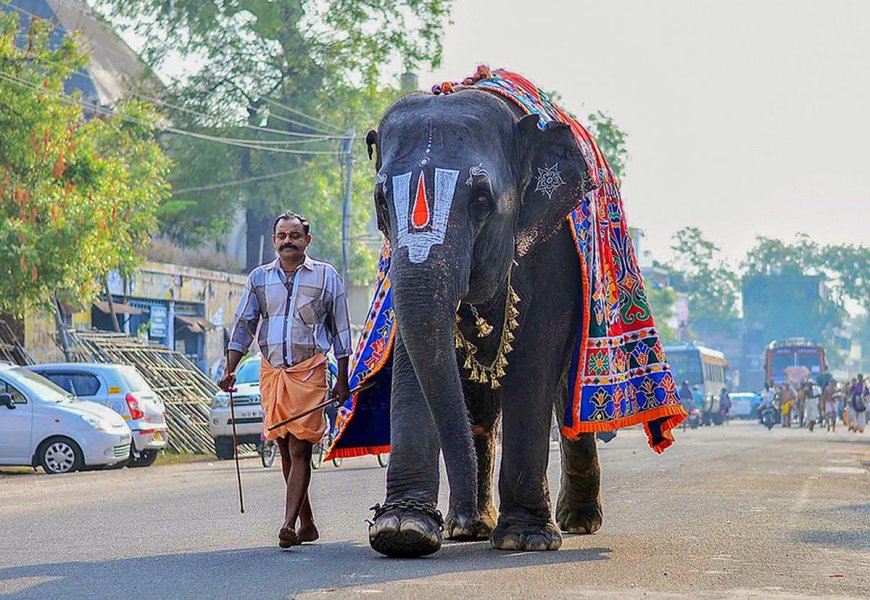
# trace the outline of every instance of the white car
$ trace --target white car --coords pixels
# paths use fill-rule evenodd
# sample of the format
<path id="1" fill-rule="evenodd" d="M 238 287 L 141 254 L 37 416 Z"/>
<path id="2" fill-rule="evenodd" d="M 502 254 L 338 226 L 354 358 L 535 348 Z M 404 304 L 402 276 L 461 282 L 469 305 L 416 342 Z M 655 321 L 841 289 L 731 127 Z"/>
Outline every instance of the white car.
<path id="1" fill-rule="evenodd" d="M 131 429 L 133 436 L 130 459 L 127 465 L 131 467 L 143 467 L 153 465 L 160 451 L 168 446 L 169 432 L 165 417 L 166 409 L 164 403 L 155 393 L 134 366 L 106 363 L 55 363 L 33 365 L 26 368 L 44 377 L 78 398 L 102 404 L 121 415 Z"/>
<path id="2" fill-rule="evenodd" d="M 244 360 L 236 371 L 236 389 L 233 396 L 237 435 L 239 444 L 259 444 L 263 430 L 263 412 L 261 404 L 259 375 L 260 363 L 259 355 Z M 212 399 L 211 415 L 209 420 L 211 433 L 214 439 L 216 456 L 223 460 L 232 459 L 234 455 L 231 411 L 229 405 L 229 393 L 219 392 Z"/>
<path id="3" fill-rule="evenodd" d="M 116 464 L 129 458 L 132 435 L 129 427 L 122 417 L 110 409 L 99 404 L 78 399 L 44 378 L 21 367 L 0 362 L 0 466 L 42 466 L 46 473 L 70 473 L 85 467 Z"/>

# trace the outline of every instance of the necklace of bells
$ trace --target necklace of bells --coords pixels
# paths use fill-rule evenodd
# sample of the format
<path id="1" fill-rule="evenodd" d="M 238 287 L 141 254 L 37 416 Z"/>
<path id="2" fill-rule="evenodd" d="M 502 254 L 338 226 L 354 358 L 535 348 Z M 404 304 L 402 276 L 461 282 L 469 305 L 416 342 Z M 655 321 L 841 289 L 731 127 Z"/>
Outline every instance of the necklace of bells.
<path id="1" fill-rule="evenodd" d="M 477 359 L 478 347 L 464 336 L 459 327 L 461 317 L 457 310 L 455 332 L 455 347 L 465 354 L 464 369 L 470 372 L 469 381 L 490 385 L 491 389 L 500 389 L 500 380 L 505 374 L 505 368 L 508 364 L 507 356 L 513 349 L 511 343 L 515 340 L 513 332 L 518 326 L 517 319 L 520 313 L 517 306 L 521 301 L 511 284 L 511 277 L 513 268 L 508 274 L 504 314 L 504 319 L 501 330 L 501 336 L 495 357 L 490 364 L 483 364 Z M 467 304 L 475 320 L 475 326 L 478 338 L 485 338 L 492 334 L 495 329 L 479 313 L 475 306 L 471 304 Z"/>

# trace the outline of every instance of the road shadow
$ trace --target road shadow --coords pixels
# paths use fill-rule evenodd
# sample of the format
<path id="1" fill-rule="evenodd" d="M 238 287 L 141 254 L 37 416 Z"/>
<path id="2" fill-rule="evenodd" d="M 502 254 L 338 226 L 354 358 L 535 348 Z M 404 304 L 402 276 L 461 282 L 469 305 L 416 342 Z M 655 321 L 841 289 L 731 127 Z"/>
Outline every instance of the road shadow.
<path id="1" fill-rule="evenodd" d="M 0 568 L 0 596 L 19 599 L 40 598 L 153 598 L 159 595 L 174 597 L 282 598 L 309 591 L 343 589 L 351 587 L 483 570 L 506 569 L 607 560 L 611 549 L 606 547 L 564 549 L 556 552 L 502 552 L 491 549 L 488 542 L 457 544 L 446 544 L 436 555 L 418 559 L 389 559 L 376 554 L 369 547 L 350 542 L 333 542 L 300 547 L 285 551 L 273 547 L 193 553 L 172 554 L 93 562 L 70 562 L 6 568 Z M 4 587 L 9 590 L 19 589 L 11 594 L 3 594 Z"/>
<path id="2" fill-rule="evenodd" d="M 846 531 L 814 530 L 803 531 L 798 533 L 798 539 L 803 543 L 837 548 L 854 551 L 859 551 L 870 550 L 870 530 L 866 529 Z"/>

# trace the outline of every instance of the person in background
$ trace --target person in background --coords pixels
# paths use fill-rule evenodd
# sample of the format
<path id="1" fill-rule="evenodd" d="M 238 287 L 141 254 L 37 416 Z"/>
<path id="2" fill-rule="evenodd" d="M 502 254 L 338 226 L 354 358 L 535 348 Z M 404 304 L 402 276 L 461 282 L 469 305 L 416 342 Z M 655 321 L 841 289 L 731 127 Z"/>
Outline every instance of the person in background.
<path id="1" fill-rule="evenodd" d="M 835 432 L 837 419 L 838 408 L 837 389 L 836 383 L 831 378 L 822 395 L 822 406 L 824 411 L 826 430 Z"/>
<path id="2" fill-rule="evenodd" d="M 869 391 L 866 383 L 862 374 L 858 374 L 857 378 L 854 382 L 851 387 L 849 406 L 849 431 L 863 433 L 866 423 L 866 414 Z"/>
<path id="3" fill-rule="evenodd" d="M 804 422 L 811 433 L 814 429 L 815 425 L 819 418 L 820 410 L 821 389 L 810 381 L 805 383 L 806 390 L 804 410 Z"/>
<path id="4" fill-rule="evenodd" d="M 730 397 L 728 393 L 727 388 L 723 387 L 720 393 L 720 412 L 722 423 L 726 424 L 728 420 L 728 416 L 731 406 L 731 402 Z"/>
<path id="5" fill-rule="evenodd" d="M 795 394 L 789 382 L 785 382 L 782 387 L 779 394 L 780 400 L 780 410 L 782 417 L 782 427 L 791 427 L 792 413 L 795 403 Z"/>

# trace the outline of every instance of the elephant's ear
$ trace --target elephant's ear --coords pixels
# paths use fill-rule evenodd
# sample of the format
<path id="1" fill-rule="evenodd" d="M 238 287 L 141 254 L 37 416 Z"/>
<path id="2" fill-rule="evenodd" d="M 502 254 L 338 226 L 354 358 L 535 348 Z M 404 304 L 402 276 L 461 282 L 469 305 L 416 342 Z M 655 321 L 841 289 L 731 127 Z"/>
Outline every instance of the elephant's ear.
<path id="1" fill-rule="evenodd" d="M 534 246 L 550 237 L 569 213 L 579 204 L 582 197 L 590 188 L 591 181 L 586 163 L 569 126 L 555 121 L 547 124 L 543 130 L 538 127 L 538 116 L 533 114 L 522 118 L 517 124 L 522 149 L 522 202 L 517 221 L 517 245 L 520 256 L 528 253 Z"/>

